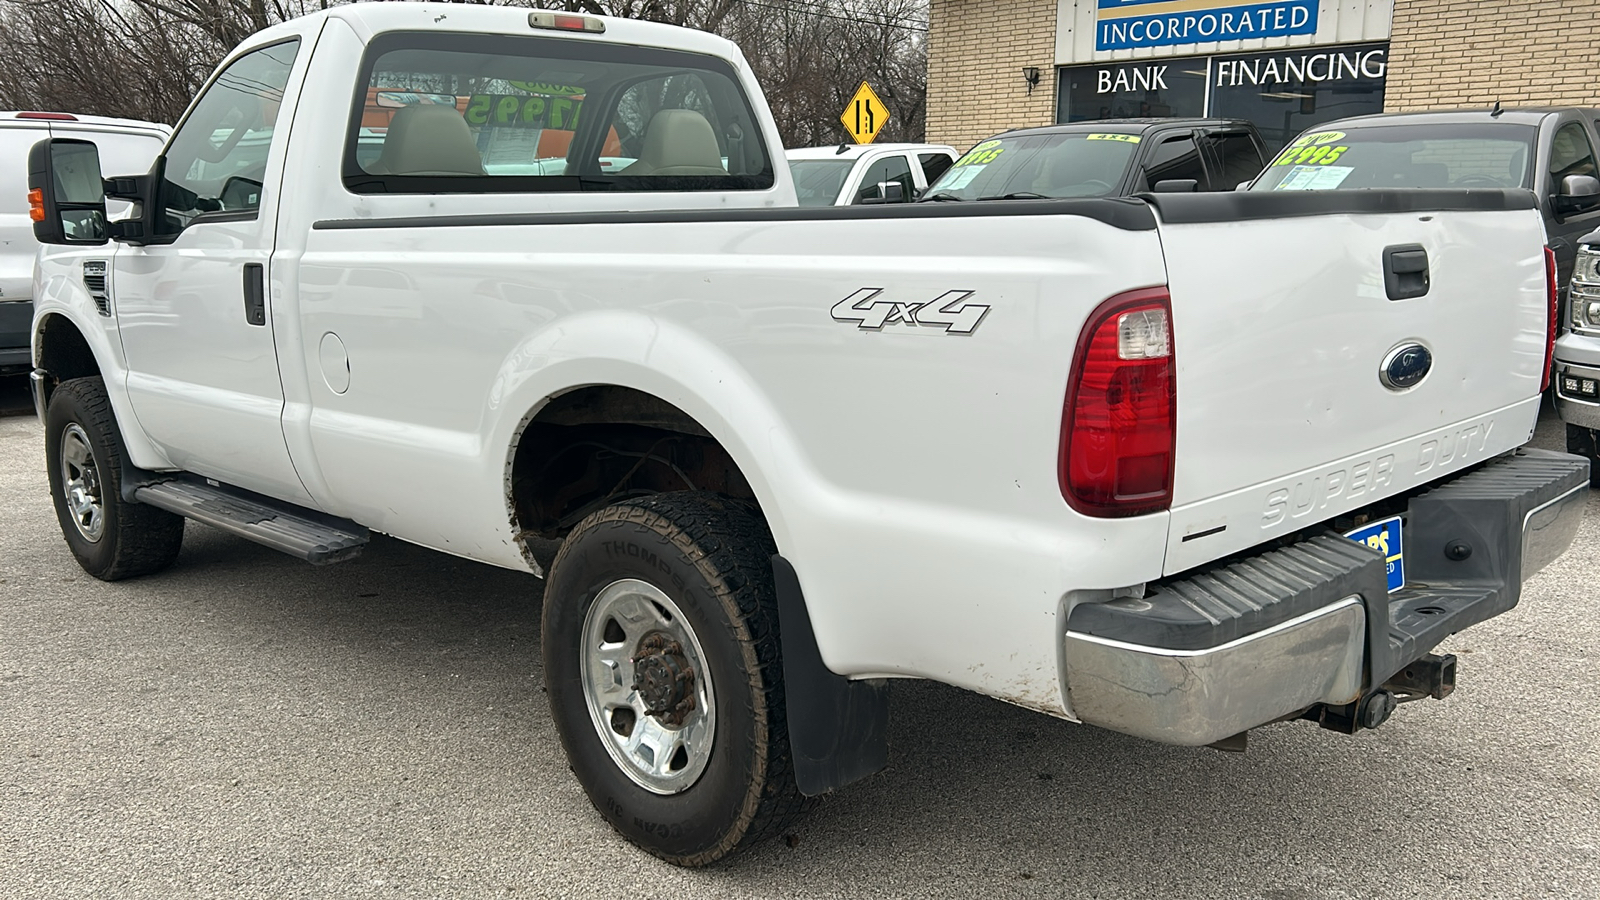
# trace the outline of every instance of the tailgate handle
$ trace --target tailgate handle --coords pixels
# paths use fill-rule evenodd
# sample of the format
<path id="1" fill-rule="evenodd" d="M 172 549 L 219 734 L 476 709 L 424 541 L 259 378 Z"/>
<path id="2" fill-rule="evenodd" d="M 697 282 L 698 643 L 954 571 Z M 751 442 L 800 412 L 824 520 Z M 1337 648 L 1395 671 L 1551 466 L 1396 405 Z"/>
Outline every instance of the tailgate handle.
<path id="1" fill-rule="evenodd" d="M 1390 300 L 1405 300 L 1423 296 L 1428 293 L 1430 285 L 1428 257 L 1425 248 L 1419 244 L 1389 246 L 1384 251 L 1384 278 L 1387 295 Z"/>
<path id="2" fill-rule="evenodd" d="M 243 288 L 246 323 L 255 326 L 262 326 L 266 325 L 265 302 L 264 267 L 261 263 L 246 263 L 243 269 L 244 283 Z"/>

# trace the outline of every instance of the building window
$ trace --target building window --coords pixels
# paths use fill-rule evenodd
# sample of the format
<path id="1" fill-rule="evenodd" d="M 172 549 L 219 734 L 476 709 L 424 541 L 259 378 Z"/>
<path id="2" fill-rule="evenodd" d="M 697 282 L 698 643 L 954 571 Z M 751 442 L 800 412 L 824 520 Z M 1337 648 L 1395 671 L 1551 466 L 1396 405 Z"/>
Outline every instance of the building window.
<path id="1" fill-rule="evenodd" d="M 1276 151 L 1304 130 L 1334 119 L 1382 112 L 1387 65 L 1387 43 L 1376 43 L 1255 53 L 1070 66 L 1059 69 L 1057 122 L 1065 123 L 1129 117 L 1211 117 L 1245 119 L 1255 124 L 1270 150 Z"/>
<path id="2" fill-rule="evenodd" d="M 1065 67 L 1059 70 L 1058 123 L 1133 117 L 1183 117 L 1204 115 L 1206 83 L 1206 59 L 1200 58 L 1153 62 Z"/>
<path id="3" fill-rule="evenodd" d="M 1270 150 L 1278 150 L 1304 130 L 1334 119 L 1382 112 L 1387 61 L 1387 44 L 1316 48 L 1286 52 L 1214 57 L 1211 62 L 1209 114 L 1216 117 L 1247 119 L 1255 124 Z"/>

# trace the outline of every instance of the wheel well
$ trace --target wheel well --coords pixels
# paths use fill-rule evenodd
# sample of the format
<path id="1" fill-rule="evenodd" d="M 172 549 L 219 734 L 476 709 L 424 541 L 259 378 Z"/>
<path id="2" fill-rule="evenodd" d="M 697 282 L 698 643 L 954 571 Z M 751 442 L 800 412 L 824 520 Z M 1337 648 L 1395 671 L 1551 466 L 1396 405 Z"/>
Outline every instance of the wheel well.
<path id="1" fill-rule="evenodd" d="M 86 339 L 70 320 L 60 315 L 50 315 L 43 318 L 37 339 L 37 365 L 49 374 L 45 387 L 47 395 L 62 381 L 101 374 L 97 361 Z"/>
<path id="2" fill-rule="evenodd" d="M 714 437 L 688 414 L 654 395 L 618 386 L 588 386 L 558 396 L 545 405 L 523 428 L 512 457 L 509 486 L 513 522 L 525 554 L 546 567 L 565 536 L 585 515 L 628 497 L 682 490 L 704 490 L 753 501 L 754 493 L 734 460 Z"/>

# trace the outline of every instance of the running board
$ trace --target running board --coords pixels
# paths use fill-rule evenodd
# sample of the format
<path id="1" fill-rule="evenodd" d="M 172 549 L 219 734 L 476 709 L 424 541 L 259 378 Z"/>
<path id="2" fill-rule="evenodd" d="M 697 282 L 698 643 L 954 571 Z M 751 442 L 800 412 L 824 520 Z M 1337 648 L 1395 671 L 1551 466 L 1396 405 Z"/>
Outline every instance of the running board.
<path id="1" fill-rule="evenodd" d="M 188 476 L 165 476 L 155 473 L 140 473 L 148 476 L 125 491 L 132 499 L 203 523 L 302 559 L 314 565 L 325 565 L 347 560 L 359 555 L 370 539 L 370 530 L 355 523 L 244 491 Z"/>

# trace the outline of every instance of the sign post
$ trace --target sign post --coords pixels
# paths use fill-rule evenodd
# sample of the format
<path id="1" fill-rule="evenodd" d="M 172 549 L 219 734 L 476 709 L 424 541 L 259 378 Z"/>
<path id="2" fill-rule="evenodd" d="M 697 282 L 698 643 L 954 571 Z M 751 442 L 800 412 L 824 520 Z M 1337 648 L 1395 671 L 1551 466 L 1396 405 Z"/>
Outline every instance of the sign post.
<path id="1" fill-rule="evenodd" d="M 867 82 L 863 81 L 847 105 L 840 118 L 846 130 L 857 144 L 870 144 L 875 140 L 890 117 L 890 112 Z"/>

